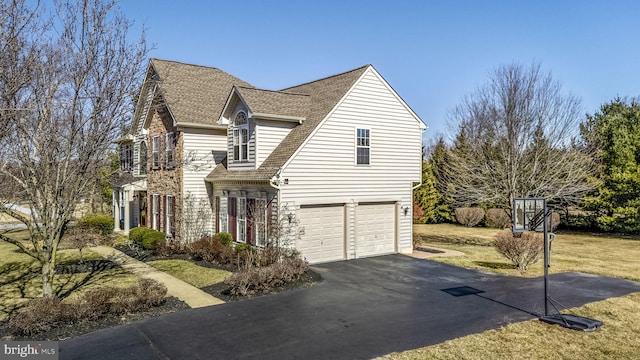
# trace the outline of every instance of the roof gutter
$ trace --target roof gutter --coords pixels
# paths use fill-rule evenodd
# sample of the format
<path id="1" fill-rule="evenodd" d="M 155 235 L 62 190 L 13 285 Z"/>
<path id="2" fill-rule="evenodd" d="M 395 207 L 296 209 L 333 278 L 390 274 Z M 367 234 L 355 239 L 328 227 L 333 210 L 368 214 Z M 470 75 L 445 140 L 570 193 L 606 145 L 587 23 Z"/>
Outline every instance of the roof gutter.
<path id="1" fill-rule="evenodd" d="M 252 112 L 251 117 L 266 120 L 273 120 L 280 121 L 295 122 L 299 124 L 301 124 L 307 119 L 304 117 L 290 116 L 273 114 L 263 113 L 253 113 Z"/>
<path id="2" fill-rule="evenodd" d="M 177 125 L 177 130 L 192 129 L 217 130 L 227 130 L 228 126 L 226 125 L 209 124 L 205 124 L 186 122 L 178 122 Z"/>

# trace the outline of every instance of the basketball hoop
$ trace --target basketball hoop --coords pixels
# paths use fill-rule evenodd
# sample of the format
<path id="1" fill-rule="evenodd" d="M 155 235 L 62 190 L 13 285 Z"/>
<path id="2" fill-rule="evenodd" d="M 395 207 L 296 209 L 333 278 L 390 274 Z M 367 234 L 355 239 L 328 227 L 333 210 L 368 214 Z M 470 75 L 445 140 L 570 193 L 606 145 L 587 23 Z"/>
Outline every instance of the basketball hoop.
<path id="1" fill-rule="evenodd" d="M 520 237 L 523 232 L 530 231 L 543 232 L 544 250 L 544 316 L 540 316 L 540 320 L 548 323 L 560 325 L 575 330 L 592 331 L 604 324 L 601 321 L 578 316 L 571 314 L 561 314 L 553 303 L 560 304 L 549 296 L 548 285 L 548 269 L 550 266 L 550 251 L 551 243 L 555 238 L 555 234 L 551 233 L 551 225 L 550 216 L 552 211 L 547 208 L 546 199 L 542 198 L 517 198 L 513 200 L 512 209 L 512 230 L 514 237 Z M 555 308 L 556 314 L 550 315 L 548 307 L 549 303 Z"/>

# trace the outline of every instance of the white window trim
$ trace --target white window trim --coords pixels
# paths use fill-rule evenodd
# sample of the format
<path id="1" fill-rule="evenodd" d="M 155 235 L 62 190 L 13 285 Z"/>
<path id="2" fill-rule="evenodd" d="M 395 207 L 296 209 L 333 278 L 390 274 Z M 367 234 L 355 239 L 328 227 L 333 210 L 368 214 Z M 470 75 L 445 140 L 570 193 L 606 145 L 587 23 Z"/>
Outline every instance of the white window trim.
<path id="1" fill-rule="evenodd" d="M 237 229 L 237 242 L 246 243 L 247 241 L 247 197 L 237 197 L 236 217 Z M 244 206 L 240 206 L 243 202 Z M 240 217 L 242 213 L 243 217 Z"/>
<path id="2" fill-rule="evenodd" d="M 175 197 L 172 195 L 168 195 L 164 198 L 166 198 L 165 203 L 165 208 L 166 220 L 165 224 L 166 229 L 165 233 L 168 237 L 172 237 L 174 235 L 171 231 L 171 227 L 172 223 L 174 220 L 174 214 L 172 213 L 171 200 Z"/>
<path id="3" fill-rule="evenodd" d="M 257 208 L 253 211 L 257 214 L 259 214 L 259 217 L 254 217 L 256 245 L 260 247 L 266 246 L 267 230 L 266 222 L 267 214 L 267 208 L 266 206 L 267 202 L 266 198 L 256 198 L 254 202 L 256 207 Z M 261 225 L 263 228 L 263 233 L 261 238 L 260 229 Z"/>
<path id="4" fill-rule="evenodd" d="M 159 201 L 160 199 L 160 195 L 158 194 L 152 194 L 153 198 L 152 219 L 152 227 L 154 230 L 158 230 L 159 225 L 160 205 Z"/>
<path id="5" fill-rule="evenodd" d="M 126 172 L 130 172 L 133 170 L 132 163 L 133 158 L 132 160 L 133 145 L 131 144 L 124 144 L 120 146 L 120 154 L 119 152 L 120 160 L 120 165 L 121 171 Z"/>
<path id="6" fill-rule="evenodd" d="M 160 167 L 160 137 L 159 135 L 155 135 L 152 139 L 152 168 L 156 169 Z"/>
<path id="7" fill-rule="evenodd" d="M 221 196 L 220 199 L 219 219 L 220 223 L 219 226 L 220 232 L 229 232 L 228 223 L 228 197 L 226 196 Z"/>
<path id="8" fill-rule="evenodd" d="M 175 166 L 175 133 L 173 132 L 168 132 L 165 137 L 165 164 L 167 168 L 171 168 Z M 168 158 L 171 157 L 171 160 Z"/>
<path id="9" fill-rule="evenodd" d="M 148 153 L 147 155 L 148 148 L 145 141 L 142 141 L 139 146 L 138 163 L 139 171 L 139 175 L 146 175 L 147 173 L 148 157 Z M 144 163 L 143 161 L 144 158 Z"/>
<path id="10" fill-rule="evenodd" d="M 232 157 L 233 161 L 240 162 L 248 162 L 249 158 L 249 120 L 246 113 L 243 111 L 239 111 L 235 116 L 233 121 L 232 132 Z M 245 123 L 241 125 L 237 125 L 236 122 L 237 118 L 242 114 L 245 118 Z M 238 147 L 238 157 L 236 160 L 236 147 Z M 243 133 L 247 134 L 246 135 L 246 139 L 243 139 Z"/>
<path id="11" fill-rule="evenodd" d="M 371 129 L 366 127 L 356 127 L 355 132 L 354 153 L 355 159 L 355 165 L 360 167 L 361 166 L 367 167 L 366 166 L 371 166 Z M 368 163 L 358 163 L 358 148 L 368 148 Z M 359 138 L 358 134 L 359 130 L 368 131 L 368 136 L 365 138 L 368 139 L 368 146 L 359 146 Z"/>

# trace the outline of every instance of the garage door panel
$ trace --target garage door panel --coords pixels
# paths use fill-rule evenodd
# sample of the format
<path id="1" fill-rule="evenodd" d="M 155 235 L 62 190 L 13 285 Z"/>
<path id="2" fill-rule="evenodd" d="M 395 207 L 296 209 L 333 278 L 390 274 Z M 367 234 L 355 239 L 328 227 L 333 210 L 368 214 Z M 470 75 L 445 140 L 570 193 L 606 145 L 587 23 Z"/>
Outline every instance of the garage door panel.
<path id="1" fill-rule="evenodd" d="M 311 263 L 315 263 L 339 260 L 344 259 L 344 210 L 343 206 L 328 206 L 326 207 L 304 207 L 300 209 L 299 217 L 300 221 L 300 226 L 304 227 L 304 233 L 298 241 L 296 247 L 307 260 Z"/>
<path id="2" fill-rule="evenodd" d="M 395 252 L 395 204 L 373 204 L 369 205 L 359 205 L 357 209 L 356 231 L 357 247 L 357 256 L 362 257 L 386 254 Z"/>

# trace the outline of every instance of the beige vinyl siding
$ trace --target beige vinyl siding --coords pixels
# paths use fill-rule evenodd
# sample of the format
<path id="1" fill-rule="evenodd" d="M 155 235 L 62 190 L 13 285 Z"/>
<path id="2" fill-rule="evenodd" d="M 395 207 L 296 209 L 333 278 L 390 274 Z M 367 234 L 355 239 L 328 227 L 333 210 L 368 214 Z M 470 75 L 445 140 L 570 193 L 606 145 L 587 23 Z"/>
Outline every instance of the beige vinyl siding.
<path id="1" fill-rule="evenodd" d="M 402 252 L 411 250 L 411 213 L 405 214 L 399 208 L 412 205 L 412 183 L 421 180 L 421 124 L 414 115 L 377 74 L 370 68 L 324 122 L 294 156 L 282 172 L 282 177 L 289 182 L 282 185 L 282 199 L 300 204 L 383 202 L 391 201 L 398 203 L 398 250 Z M 370 165 L 356 165 L 355 139 L 357 128 L 370 129 Z"/>
<path id="2" fill-rule="evenodd" d="M 190 129 L 185 129 L 182 135 L 183 147 L 183 195 L 190 193 L 197 198 L 207 198 L 208 196 L 204 178 L 211 172 L 216 165 L 212 152 L 221 152 L 226 150 L 226 133 L 223 131 L 216 131 L 213 133 L 209 131 Z M 211 230 L 213 230 L 213 224 L 211 223 Z"/>
<path id="3" fill-rule="evenodd" d="M 286 123 L 274 121 L 256 120 L 255 125 L 255 130 L 256 168 L 258 168 L 262 163 L 289 133 L 291 129 L 297 125 L 296 123 L 292 123 L 290 122 Z"/>

